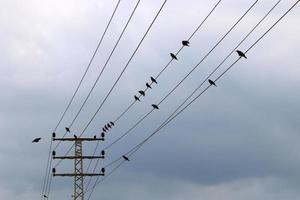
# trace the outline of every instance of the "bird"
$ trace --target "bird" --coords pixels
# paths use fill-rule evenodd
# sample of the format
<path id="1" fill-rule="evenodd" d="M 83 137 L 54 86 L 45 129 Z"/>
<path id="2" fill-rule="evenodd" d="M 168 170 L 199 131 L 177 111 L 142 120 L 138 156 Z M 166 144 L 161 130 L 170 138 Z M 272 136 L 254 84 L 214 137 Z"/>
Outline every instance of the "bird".
<path id="1" fill-rule="evenodd" d="M 43 195 L 44 198 L 49 198 L 45 195 Z"/>
<path id="2" fill-rule="evenodd" d="M 143 96 L 145 96 L 145 92 L 142 90 L 140 90 L 139 93 Z"/>
<path id="3" fill-rule="evenodd" d="M 41 140 L 40 136 L 39 138 L 35 138 L 32 142 L 33 143 L 37 143 Z"/>
<path id="4" fill-rule="evenodd" d="M 247 59 L 246 55 L 244 55 L 246 54 L 239 50 L 236 51 L 240 57 L 243 57 Z"/>
<path id="5" fill-rule="evenodd" d="M 130 161 L 128 157 L 124 155 L 122 156 L 124 160 L 129 161 Z"/>
<path id="6" fill-rule="evenodd" d="M 170 53 L 171 58 L 177 60 L 178 60 L 176 55 L 172 53 Z"/>
<path id="7" fill-rule="evenodd" d="M 136 101 L 140 101 L 139 96 L 138 98 L 135 94 L 134 97 Z"/>
<path id="8" fill-rule="evenodd" d="M 70 129 L 67 127 L 65 127 L 65 130 L 70 133 Z"/>
<path id="9" fill-rule="evenodd" d="M 185 40 L 183 40 L 182 43 L 183 46 L 189 46 L 190 42 Z"/>
<path id="10" fill-rule="evenodd" d="M 112 128 L 112 127 L 108 122 L 107 124 L 108 128 Z"/>
<path id="11" fill-rule="evenodd" d="M 210 79 L 208 79 L 209 84 L 212 85 L 216 86 L 217 87 L 215 83 L 215 82 Z"/>
<path id="12" fill-rule="evenodd" d="M 150 77 L 152 82 L 157 84 L 157 83 L 156 79 L 151 76 L 152 77 Z"/>
<path id="13" fill-rule="evenodd" d="M 146 87 L 152 89 L 148 82 L 146 83 Z"/>
<path id="14" fill-rule="evenodd" d="M 114 122 L 110 121 L 110 123 L 113 127 L 115 125 Z"/>
<path id="15" fill-rule="evenodd" d="M 155 109 L 159 109 L 158 105 L 154 104 L 152 104 L 152 107 Z"/>

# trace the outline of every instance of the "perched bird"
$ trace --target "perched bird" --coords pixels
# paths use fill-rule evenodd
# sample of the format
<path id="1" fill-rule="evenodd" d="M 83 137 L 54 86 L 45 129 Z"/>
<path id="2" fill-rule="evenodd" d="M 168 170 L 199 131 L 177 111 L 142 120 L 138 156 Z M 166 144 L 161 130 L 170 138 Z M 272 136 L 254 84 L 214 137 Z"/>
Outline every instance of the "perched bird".
<path id="1" fill-rule="evenodd" d="M 114 122 L 110 121 L 110 123 L 113 127 L 115 125 Z"/>
<path id="2" fill-rule="evenodd" d="M 152 104 L 152 107 L 155 109 L 159 109 L 158 105 L 154 104 Z"/>
<path id="3" fill-rule="evenodd" d="M 141 90 L 138 92 L 143 96 L 145 96 L 145 92 Z"/>
<path id="4" fill-rule="evenodd" d="M 35 138 L 32 142 L 33 143 L 37 143 L 41 140 L 40 136 L 39 138 Z"/>
<path id="5" fill-rule="evenodd" d="M 246 55 L 244 55 L 246 54 L 239 50 L 236 51 L 240 57 L 243 57 L 247 59 Z"/>
<path id="6" fill-rule="evenodd" d="M 150 77 L 152 82 L 157 84 L 157 82 L 152 76 Z"/>
<path id="7" fill-rule="evenodd" d="M 177 60 L 178 60 L 176 55 L 172 53 L 170 53 L 171 58 Z"/>
<path id="8" fill-rule="evenodd" d="M 130 161 L 128 157 L 124 155 L 122 156 L 124 160 L 129 161 Z"/>
<path id="9" fill-rule="evenodd" d="M 70 129 L 67 127 L 65 127 L 65 130 L 70 133 Z"/>
<path id="10" fill-rule="evenodd" d="M 138 98 L 135 94 L 134 97 L 136 101 L 140 101 L 139 96 Z"/>
<path id="11" fill-rule="evenodd" d="M 182 45 L 185 46 L 189 46 L 190 42 L 185 40 L 183 42 L 182 40 Z"/>
<path id="12" fill-rule="evenodd" d="M 146 83 L 146 87 L 152 89 L 148 82 Z"/>
<path id="13" fill-rule="evenodd" d="M 108 123 L 107 124 L 108 128 L 110 128 L 111 130 L 112 126 Z"/>
<path id="14" fill-rule="evenodd" d="M 106 132 L 106 129 L 104 127 L 102 128 L 103 132 Z"/>
<path id="15" fill-rule="evenodd" d="M 210 79 L 208 79 L 209 84 L 212 85 L 216 86 L 217 87 L 215 83 L 215 82 Z"/>

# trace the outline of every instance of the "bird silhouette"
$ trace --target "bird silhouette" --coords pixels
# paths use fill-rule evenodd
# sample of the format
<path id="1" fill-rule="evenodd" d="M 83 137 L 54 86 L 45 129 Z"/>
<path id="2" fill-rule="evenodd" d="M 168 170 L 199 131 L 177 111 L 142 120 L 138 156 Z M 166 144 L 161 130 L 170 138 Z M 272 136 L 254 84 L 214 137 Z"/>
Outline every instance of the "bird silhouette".
<path id="1" fill-rule="evenodd" d="M 110 121 L 110 123 L 113 127 L 115 125 L 114 122 Z"/>
<path id="2" fill-rule="evenodd" d="M 151 76 L 152 77 L 150 77 L 152 82 L 157 84 L 157 83 L 156 79 Z"/>
<path id="3" fill-rule="evenodd" d="M 212 85 L 216 86 L 217 87 L 215 83 L 215 82 L 210 79 L 208 79 L 209 84 Z"/>
<path id="4" fill-rule="evenodd" d="M 243 58 L 247 59 L 246 55 L 244 55 L 246 54 L 239 50 L 236 51 L 240 57 L 245 57 Z"/>
<path id="5" fill-rule="evenodd" d="M 128 157 L 124 155 L 122 156 L 124 160 L 129 161 L 130 161 Z"/>
<path id="6" fill-rule="evenodd" d="M 140 101 L 139 96 L 138 98 L 135 94 L 134 97 L 136 101 Z"/>
<path id="7" fill-rule="evenodd" d="M 146 86 L 146 87 L 152 89 L 152 88 L 147 81 Z"/>
<path id="8" fill-rule="evenodd" d="M 65 127 L 65 130 L 70 133 L 70 129 L 67 127 Z"/>
<path id="9" fill-rule="evenodd" d="M 41 137 L 33 139 L 32 143 L 38 143 L 41 139 Z"/>
<path id="10" fill-rule="evenodd" d="M 172 53 L 170 53 L 171 58 L 177 60 L 178 60 L 176 55 Z"/>
<path id="11" fill-rule="evenodd" d="M 108 123 L 107 124 L 108 128 L 110 128 L 111 130 L 112 126 Z"/>
<path id="12" fill-rule="evenodd" d="M 185 46 L 189 46 L 190 42 L 185 40 L 183 42 L 182 40 L 182 45 Z"/>
<path id="13" fill-rule="evenodd" d="M 159 109 L 158 105 L 154 104 L 152 104 L 152 107 L 155 109 Z"/>
<path id="14" fill-rule="evenodd" d="M 145 96 L 145 92 L 141 90 L 139 91 L 138 92 L 143 96 Z"/>

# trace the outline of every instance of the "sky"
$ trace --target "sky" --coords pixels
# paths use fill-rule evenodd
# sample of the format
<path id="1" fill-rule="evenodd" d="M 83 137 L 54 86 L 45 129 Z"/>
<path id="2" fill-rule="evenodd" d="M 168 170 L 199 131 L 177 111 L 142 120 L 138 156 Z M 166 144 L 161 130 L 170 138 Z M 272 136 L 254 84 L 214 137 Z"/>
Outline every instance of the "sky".
<path id="1" fill-rule="evenodd" d="M 278 199 L 295 200 L 300 199 L 300 161 L 299 132 L 300 72 L 298 60 L 300 5 L 297 5 L 280 23 L 247 54 L 248 59 L 242 59 L 216 83 L 218 87 L 211 87 L 189 107 L 159 132 L 123 165 L 96 188 L 91 198 L 108 200 L 119 199 L 130 200 L 141 199 L 240 200 L 253 200 Z M 0 151 L 0 198 L 8 200 L 40 199 L 52 131 L 71 97 L 97 45 L 117 1 L 49 0 L 0 0 L 0 91 L 0 124 L 1 130 Z M 168 0 L 164 8 L 112 93 L 85 133 L 87 137 L 100 133 L 103 125 L 117 117 L 132 101 L 138 90 L 145 89 L 145 83 L 158 73 L 170 60 L 169 53 L 177 51 L 181 46 L 181 41 L 188 38 L 209 12 L 218 0 Z M 119 137 L 151 109 L 151 104 L 156 104 L 200 61 L 255 0 L 236 1 L 232 0 L 223 0 L 214 12 L 190 41 L 190 46 L 183 49 L 177 57 L 158 79 L 158 83 L 126 114 L 106 136 L 106 140 L 100 144 L 102 148 Z M 99 168 L 104 166 L 125 153 L 155 130 L 159 125 L 206 77 L 228 54 L 278 0 L 264 0 L 257 3 L 249 13 L 177 90 L 127 136 L 106 151 L 106 160 L 101 160 Z M 164 0 L 141 0 L 140 4 L 109 63 L 86 105 L 71 129 L 72 134 L 79 134 L 93 114 L 127 62 Z M 64 135 L 64 127 L 69 125 L 100 71 L 137 1 L 122 0 L 105 38 L 77 95 L 56 133 L 58 137 Z M 246 51 L 296 0 L 282 0 L 271 14 L 238 49 Z M 71 199 L 73 188 L 72 178 L 54 177 L 48 199 Z M 215 79 L 239 57 L 234 53 L 211 78 Z M 56 168 L 58 172 L 72 172 L 72 161 L 64 161 Z M 93 153 L 95 144 L 84 142 L 84 154 L 89 155 Z M 57 149 L 57 155 L 63 155 L 71 144 L 63 143 Z M 31 144 L 32 138 L 43 137 L 39 143 Z"/>

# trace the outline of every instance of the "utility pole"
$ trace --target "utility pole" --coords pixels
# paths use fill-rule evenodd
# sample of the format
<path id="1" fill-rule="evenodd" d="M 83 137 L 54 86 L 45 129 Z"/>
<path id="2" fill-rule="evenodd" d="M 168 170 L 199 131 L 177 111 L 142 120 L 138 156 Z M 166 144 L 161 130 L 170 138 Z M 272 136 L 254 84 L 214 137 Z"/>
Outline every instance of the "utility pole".
<path id="1" fill-rule="evenodd" d="M 52 155 L 53 159 L 67 159 L 74 160 L 74 172 L 72 173 L 56 173 L 56 169 L 54 167 L 52 170 L 53 176 L 68 177 L 74 177 L 74 192 L 73 196 L 74 200 L 84 200 L 84 177 L 89 176 L 104 176 L 105 170 L 104 168 L 101 169 L 101 173 L 84 173 L 83 168 L 83 160 L 86 159 L 104 159 L 105 157 L 105 152 L 103 151 L 102 150 L 101 155 L 97 156 L 83 156 L 83 148 L 82 143 L 85 142 L 100 141 L 104 141 L 104 136 L 103 134 L 101 138 L 97 138 L 95 135 L 93 138 L 81 138 L 76 136 L 75 134 L 73 138 L 56 138 L 54 134 L 52 138 L 54 142 L 55 141 L 69 141 L 74 142 L 75 151 L 74 152 L 74 156 L 56 156 L 56 152 L 54 151 L 53 150 Z"/>

